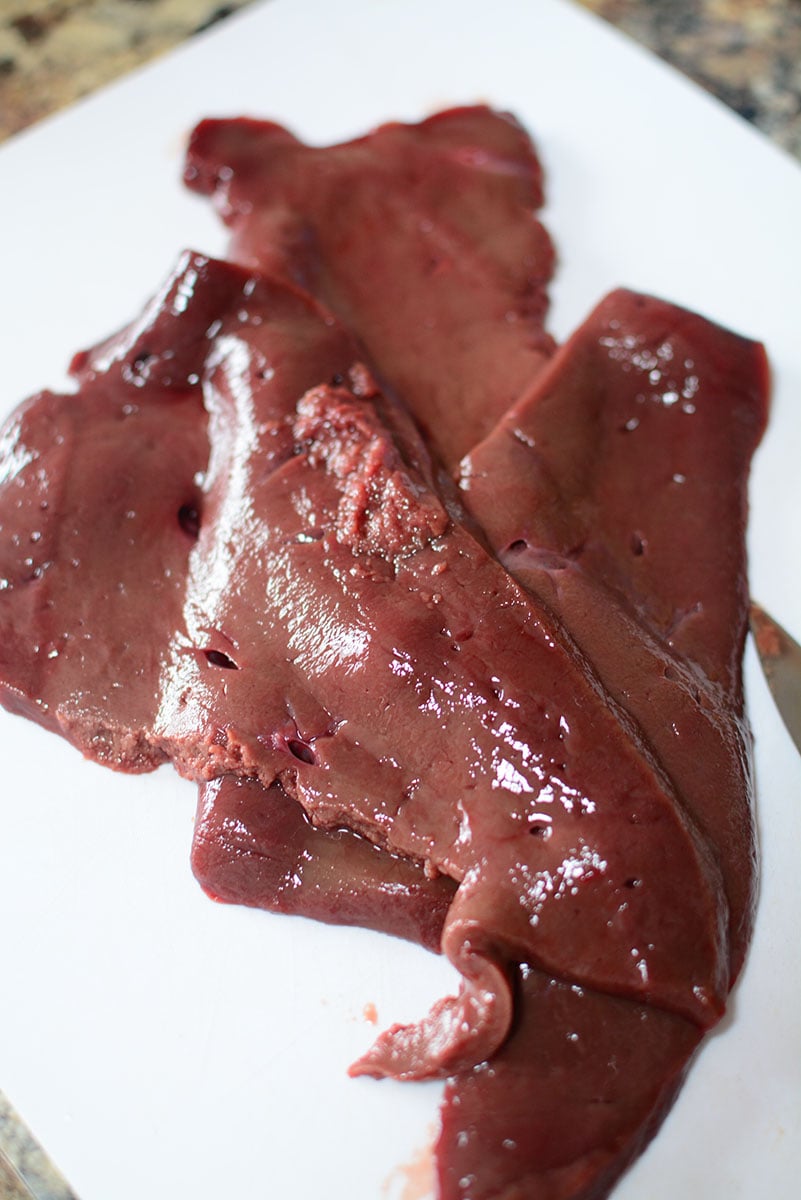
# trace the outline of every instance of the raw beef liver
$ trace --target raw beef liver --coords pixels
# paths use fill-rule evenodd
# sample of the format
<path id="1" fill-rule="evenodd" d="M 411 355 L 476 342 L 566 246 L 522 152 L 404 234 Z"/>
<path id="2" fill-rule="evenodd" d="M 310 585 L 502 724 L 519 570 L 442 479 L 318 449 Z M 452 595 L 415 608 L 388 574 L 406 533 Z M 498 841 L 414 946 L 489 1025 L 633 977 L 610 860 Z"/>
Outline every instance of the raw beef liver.
<path id="1" fill-rule="evenodd" d="M 764 347 L 662 300 L 620 290 L 605 298 L 559 353 L 541 379 L 462 465 L 462 495 L 507 569 L 558 616 L 653 749 L 718 858 L 728 891 L 733 975 L 739 970 L 750 933 L 755 885 L 755 845 L 751 796 L 750 734 L 744 718 L 740 663 L 746 634 L 749 597 L 745 548 L 748 468 L 767 420 L 768 370 Z"/>
<path id="2" fill-rule="evenodd" d="M 201 785 L 192 851 L 192 865 L 195 876 L 212 898 L 312 918 L 323 922 L 369 927 L 414 941 L 437 953 L 444 923 L 456 887 L 447 876 L 426 877 L 421 865 L 379 850 L 373 843 L 345 829 L 327 831 L 313 827 L 299 805 L 288 797 L 278 782 L 266 789 L 258 780 L 227 774 Z"/>
<path id="3" fill-rule="evenodd" d="M 719 1014 L 729 970 L 720 940 L 726 916 L 717 866 L 658 765 L 572 644 L 450 512 L 432 486 L 426 450 L 395 404 L 387 402 L 354 358 L 348 336 L 297 293 L 229 266 L 189 259 L 167 289 L 167 301 L 133 333 L 78 363 L 84 386 L 69 408 L 80 413 L 84 396 L 106 395 L 114 415 L 152 395 L 159 405 L 184 372 L 162 365 L 158 342 L 170 320 L 182 329 L 166 340 L 197 347 L 197 360 L 177 396 L 203 385 L 211 452 L 199 496 L 196 540 L 185 558 L 183 611 L 157 657 L 157 690 L 142 688 L 152 711 L 147 725 L 138 706 L 130 720 L 126 679 L 118 674 L 87 702 L 86 682 L 71 655 L 44 658 L 41 690 L 51 723 L 69 715 L 68 733 L 88 752 L 133 768 L 169 756 L 186 775 L 209 779 L 227 771 L 279 782 L 321 828 L 348 827 L 393 853 L 413 858 L 461 884 L 444 926 L 443 948 L 464 976 L 463 992 L 418 1027 L 386 1035 L 360 1069 L 418 1076 L 474 1064 L 498 1048 L 512 1020 L 508 967 L 521 958 L 581 984 L 651 1000 L 708 1024 Z M 35 514 L 50 566 L 5 597 L 11 625 L 33 645 L 50 645 L 56 636 L 100 650 L 126 633 L 102 622 L 112 594 L 135 594 L 140 612 L 159 607 L 118 533 L 101 550 L 88 520 L 66 560 L 56 550 L 66 525 L 59 506 L 46 524 Z M 43 486 L 75 488 L 72 457 L 50 463 L 49 449 L 27 437 L 11 493 L 39 497 Z M 73 563 L 103 552 L 108 564 L 98 593 L 87 576 L 82 601 L 95 617 L 65 631 L 59 587 L 71 596 Z M 102 457 L 80 463 L 90 496 L 95 481 L 116 477 L 115 459 L 135 469 L 129 430 L 120 422 Z M 186 537 L 174 496 L 156 513 L 149 503 L 124 510 L 141 514 L 143 539 Z M 230 301 L 209 327 L 206 301 L 219 282 Z M 184 499 L 198 475 L 177 476 L 170 456 L 161 468 Z M 20 651 L 5 682 L 21 692 L 13 671 L 32 656 Z M 28 512 L 14 539 L 28 553 Z M 153 356 L 150 374 L 134 373 L 148 352 Z M 632 874 L 643 883 L 635 894 L 626 885 Z M 53 409 L 48 396 L 30 410 Z"/>
<path id="4" fill-rule="evenodd" d="M 385 929 L 443 949 L 462 975 L 462 988 L 416 1025 L 386 1031 L 353 1073 L 449 1077 L 437 1154 L 441 1200 L 600 1200 L 657 1127 L 705 1030 L 717 1020 L 748 945 L 755 879 L 749 747 L 739 670 L 745 627 L 745 478 L 765 420 L 767 377 L 762 348 L 658 300 L 615 292 L 557 354 L 541 326 L 553 251 L 530 211 L 541 201 L 539 169 L 528 139 L 513 121 L 480 108 L 444 113 L 416 127 L 392 125 L 345 146 L 311 150 L 278 126 L 250 121 L 204 122 L 190 143 L 187 180 L 213 195 L 232 228 L 240 267 L 188 253 L 139 321 L 73 362 L 77 394 L 35 396 L 4 426 L 0 467 L 0 692 L 4 704 L 65 735 L 89 756 L 124 770 L 147 770 L 167 759 L 202 785 L 192 862 L 200 882 L 218 898 Z"/>
<path id="5" fill-rule="evenodd" d="M 658 299 L 619 291 L 606 298 L 560 351 L 534 387 L 462 465 L 462 494 L 509 571 L 562 622 L 661 763 L 717 857 L 728 897 L 731 984 L 741 968 L 750 935 L 756 886 L 756 858 L 749 731 L 744 718 L 740 669 L 748 604 L 744 540 L 748 465 L 765 425 L 768 375 L 763 347 Z M 523 967 L 518 980 L 520 1023 L 490 1065 L 452 1079 L 446 1094 L 438 1150 L 443 1200 L 563 1196 L 592 1200 L 605 1194 L 659 1126 L 702 1035 L 697 1027 L 664 1011 L 576 987 Z"/>
<path id="6" fill-rule="evenodd" d="M 532 213 L 542 202 L 542 171 L 530 140 L 514 118 L 482 107 L 447 110 L 417 125 L 387 124 L 363 138 L 334 147 L 309 147 L 275 123 L 243 119 L 204 121 L 193 131 L 184 174 L 189 187 L 210 195 L 232 231 L 232 257 L 301 286 L 330 306 L 361 341 L 368 360 L 384 385 L 392 385 L 415 416 L 431 447 L 450 468 L 487 432 L 532 379 L 554 347 L 542 326 L 554 256 L 549 238 Z"/>
<path id="7" fill-rule="evenodd" d="M 440 1200 L 600 1200 L 610 1192 L 618 1178 L 656 1132 L 672 1102 L 702 1035 L 698 1026 L 664 1010 L 574 986 L 522 965 L 517 975 L 517 1022 L 508 1040 L 491 1061 L 448 1081 L 436 1150 Z"/>

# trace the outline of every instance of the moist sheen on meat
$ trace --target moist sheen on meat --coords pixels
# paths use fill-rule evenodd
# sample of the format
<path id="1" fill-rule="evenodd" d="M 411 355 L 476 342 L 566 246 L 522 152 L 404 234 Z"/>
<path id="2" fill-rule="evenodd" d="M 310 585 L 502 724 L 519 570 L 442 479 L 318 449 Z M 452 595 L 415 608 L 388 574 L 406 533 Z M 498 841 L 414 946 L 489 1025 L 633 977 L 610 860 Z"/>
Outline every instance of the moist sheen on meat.
<path id="1" fill-rule="evenodd" d="M 558 615 L 663 765 L 718 859 L 727 897 L 731 985 L 741 969 L 751 931 L 756 882 L 749 730 L 745 721 L 739 665 L 745 636 L 748 598 L 744 545 L 747 470 L 766 420 L 767 366 L 762 347 L 659 299 L 618 291 L 607 297 L 559 352 L 533 388 L 461 465 L 462 494 L 505 566 L 532 595 Z M 524 968 L 519 978 L 521 1023 L 488 1068 L 463 1074 L 448 1085 L 439 1144 L 443 1197 L 456 1200 L 465 1194 L 458 1181 L 472 1176 L 471 1200 L 503 1194 L 528 1179 L 519 1195 L 602 1196 L 656 1129 L 682 1079 L 701 1034 L 697 1027 L 656 1008 L 573 988 Z M 560 1083 L 569 1076 L 576 1089 L 566 1096 Z"/>
<path id="2" fill-rule="evenodd" d="M 185 178 L 191 189 L 210 194 L 232 232 L 231 255 L 239 261 L 300 285 L 331 307 L 362 343 L 364 353 L 383 384 L 396 389 L 445 466 L 454 467 L 526 388 L 554 347 L 543 326 L 554 257 L 550 239 L 532 214 L 542 203 L 542 171 L 530 139 L 513 118 L 480 106 L 441 112 L 418 125 L 388 124 L 355 141 L 324 148 L 306 146 L 279 124 L 252 120 L 206 120 L 193 131 L 187 155 Z"/>
<path id="3" fill-rule="evenodd" d="M 201 786 L 192 864 L 208 892 L 229 901 L 384 929 L 443 950 L 461 973 L 461 987 L 416 1024 L 387 1030 L 352 1072 L 408 1078 L 448 1076 L 437 1155 L 440 1200 L 600 1200 L 656 1129 L 704 1032 L 719 1018 L 748 946 L 755 875 L 749 748 L 739 671 L 745 628 L 745 476 L 765 421 L 767 376 L 762 348 L 661 301 L 613 292 L 557 354 L 541 326 L 551 245 L 530 212 L 540 199 L 537 161 L 519 125 L 486 109 L 459 109 L 413 127 L 392 125 L 347 146 L 312 151 L 274 124 L 206 121 L 191 140 L 188 179 L 214 193 L 232 227 L 240 267 L 187 252 L 141 319 L 73 362 L 76 394 L 34 396 L 4 426 L 0 467 L 0 692 L 5 705 L 65 735 L 88 756 L 124 770 L 147 770 L 167 759 Z M 378 196 L 391 197 L 374 222 L 365 221 Z"/>
<path id="4" fill-rule="evenodd" d="M 718 855 L 730 909 L 730 939 L 734 976 L 741 967 L 751 928 L 754 888 L 749 729 L 744 720 L 740 665 L 747 628 L 748 588 L 744 546 L 748 464 L 765 427 L 768 370 L 763 347 L 659 299 L 620 290 L 605 298 L 553 361 L 547 372 L 461 465 L 462 495 L 504 565 L 528 590 L 559 615 L 614 696 L 636 721 Z"/>
<path id="5" fill-rule="evenodd" d="M 412 940 L 435 952 L 439 949 L 444 921 L 455 890 L 454 882 L 444 875 L 428 878 L 419 863 L 383 852 L 372 843 L 346 829 L 325 830 L 314 828 L 301 807 L 289 798 L 278 782 L 266 789 L 256 778 L 224 774 L 201 786 L 192 850 L 192 866 L 196 877 L 213 898 L 284 913 L 297 914 L 326 922 L 372 928 Z"/>

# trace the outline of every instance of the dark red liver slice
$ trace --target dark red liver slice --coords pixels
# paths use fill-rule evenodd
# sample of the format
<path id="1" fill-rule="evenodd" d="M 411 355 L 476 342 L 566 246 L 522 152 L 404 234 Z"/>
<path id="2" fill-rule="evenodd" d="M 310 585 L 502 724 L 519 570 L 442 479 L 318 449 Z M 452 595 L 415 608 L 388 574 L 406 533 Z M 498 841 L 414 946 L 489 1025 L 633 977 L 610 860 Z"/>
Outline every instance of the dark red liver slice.
<path id="1" fill-rule="evenodd" d="M 536 386 L 464 464 L 463 494 L 509 571 L 560 618 L 653 749 L 717 854 L 729 898 L 732 981 L 742 964 L 749 937 L 756 882 L 749 733 L 743 717 L 740 666 L 748 603 L 744 541 L 747 469 L 766 420 L 768 381 L 763 348 L 660 300 L 619 291 L 607 297 L 555 358 Z M 521 967 L 519 1023 L 492 1063 L 452 1079 L 446 1092 L 437 1156 L 442 1200 L 602 1199 L 655 1132 L 676 1093 L 701 1034 L 677 1016 L 564 983 Z"/>
<path id="2" fill-rule="evenodd" d="M 428 880 L 420 865 L 389 854 L 345 829 L 328 832 L 313 828 L 297 803 L 288 797 L 278 783 L 267 789 L 257 780 L 225 775 L 201 786 L 192 851 L 192 866 L 196 877 L 212 898 L 311 918 L 325 922 L 371 928 L 415 941 L 432 951 L 439 952 L 442 929 L 455 889 L 455 883 L 443 875 Z"/>
<path id="3" fill-rule="evenodd" d="M 205 343 L 206 314 L 198 313 L 187 280 L 206 271 L 206 259 L 186 257 L 129 337 L 128 353 L 99 373 L 91 369 L 87 355 L 75 359 L 81 382 L 79 395 L 39 394 L 15 412 L 5 426 L 0 513 L 0 694 L 3 704 L 63 734 L 93 758 L 132 771 L 150 769 L 165 757 L 150 733 L 158 706 L 160 679 L 175 631 L 181 628 L 188 558 L 194 541 L 193 518 L 200 492 L 196 476 L 204 471 L 208 458 L 207 420 L 197 382 L 188 381 Z M 216 277 L 217 305 L 226 305 L 226 290 L 241 291 L 242 279 L 229 274 Z M 171 342 L 180 329 L 194 348 L 176 359 Z M 171 312 L 183 287 L 187 311 L 179 323 Z"/>
<path id="4" fill-rule="evenodd" d="M 529 138 L 513 118 L 479 106 L 442 112 L 417 125 L 388 124 L 355 141 L 326 148 L 306 146 L 278 124 L 251 120 L 204 120 L 192 134 L 184 177 L 191 188 L 211 196 L 232 231 L 231 255 L 239 260 L 300 285 L 328 305 L 362 341 L 368 360 L 383 382 L 391 385 L 410 408 L 436 454 L 451 468 L 487 432 L 538 372 L 554 345 L 542 328 L 554 255 L 547 235 L 532 213 L 542 203 L 541 169 Z"/>
<path id="5" fill-rule="evenodd" d="M 740 967 L 750 931 L 755 882 L 750 735 L 743 718 L 741 659 L 747 624 L 748 594 L 745 536 L 748 468 L 766 421 L 769 384 L 764 348 L 668 302 L 619 290 L 606 298 L 560 351 L 540 381 L 463 464 L 462 494 L 508 570 L 559 618 L 648 741 L 719 858 L 729 894 L 734 974 Z"/>
<path id="6" fill-rule="evenodd" d="M 696 1026 L 662 1010 L 569 985 L 523 966 L 518 971 L 518 1021 L 509 1039 L 491 1061 L 448 1082 L 436 1152 L 440 1200 L 604 1200 L 627 1167 L 653 1137 L 679 1089 L 702 1032 Z"/>

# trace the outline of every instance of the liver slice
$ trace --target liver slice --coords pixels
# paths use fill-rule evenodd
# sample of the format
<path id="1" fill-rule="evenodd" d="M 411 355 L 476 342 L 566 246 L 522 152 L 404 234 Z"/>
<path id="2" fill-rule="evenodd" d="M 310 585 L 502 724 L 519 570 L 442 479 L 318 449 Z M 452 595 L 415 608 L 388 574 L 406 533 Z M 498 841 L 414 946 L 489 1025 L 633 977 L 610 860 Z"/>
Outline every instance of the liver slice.
<path id="1" fill-rule="evenodd" d="M 543 325 L 554 255 L 548 235 L 532 215 L 542 202 L 542 171 L 530 139 L 512 117 L 480 106 L 448 110 L 416 125 L 387 124 L 366 136 L 334 147 L 307 147 L 279 124 L 245 119 L 204 121 L 192 132 L 184 176 L 190 188 L 210 195 L 232 232 L 231 257 L 303 287 L 332 309 L 362 343 L 362 352 L 384 386 L 392 386 L 413 414 L 433 451 L 451 470 L 519 396 L 554 349 Z"/>
<path id="2" fill-rule="evenodd" d="M 201 786 L 192 849 L 192 867 L 197 879 L 212 898 L 336 924 L 357 925 L 406 938 L 438 953 L 442 929 L 456 887 L 453 881 L 443 875 L 428 879 L 419 863 L 383 852 L 367 840 L 344 829 L 326 831 L 313 827 L 298 803 L 290 799 L 278 783 L 266 788 L 257 780 L 227 774 Z"/>
<path id="3" fill-rule="evenodd" d="M 674 1099 L 702 1035 L 698 1027 L 666 1011 L 573 986 L 522 966 L 517 974 L 518 1020 L 509 1039 L 488 1064 L 448 1081 L 436 1150 L 440 1200 L 602 1200 L 656 1132 Z"/>
<path id="4" fill-rule="evenodd" d="M 730 983 L 740 970 L 750 935 L 757 880 L 749 732 L 744 716 L 740 667 L 748 607 L 745 541 L 747 470 L 767 417 L 768 373 L 763 347 L 663 301 L 619 290 L 606 298 L 560 351 L 532 389 L 462 464 L 462 495 L 510 573 L 558 617 L 653 751 L 717 857 L 729 902 Z M 654 1134 L 676 1094 L 701 1035 L 697 1027 L 662 1010 L 569 986 L 523 966 L 518 977 L 520 1022 L 490 1065 L 449 1081 L 437 1151 L 442 1200 L 513 1200 L 516 1196 L 600 1200 Z"/>
<path id="5" fill-rule="evenodd" d="M 557 355 L 538 382 L 463 463 L 461 493 L 504 565 L 532 595 L 554 612 L 652 748 L 719 860 L 728 893 L 733 974 L 739 969 L 750 933 L 755 883 L 750 734 L 743 713 L 741 663 L 749 604 L 745 542 L 748 468 L 767 420 L 768 368 L 763 347 L 665 301 L 621 290 L 605 298 Z"/>

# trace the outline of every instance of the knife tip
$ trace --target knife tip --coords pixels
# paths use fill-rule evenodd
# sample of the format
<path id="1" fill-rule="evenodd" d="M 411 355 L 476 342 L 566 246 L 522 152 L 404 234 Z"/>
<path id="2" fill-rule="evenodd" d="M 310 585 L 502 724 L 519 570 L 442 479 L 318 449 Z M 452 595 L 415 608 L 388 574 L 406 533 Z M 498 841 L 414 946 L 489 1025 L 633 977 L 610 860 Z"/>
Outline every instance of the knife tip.
<path id="1" fill-rule="evenodd" d="M 764 660 L 774 660 L 781 656 L 785 642 L 790 638 L 773 619 L 756 603 L 752 602 L 750 606 L 750 627 L 760 657 Z"/>

